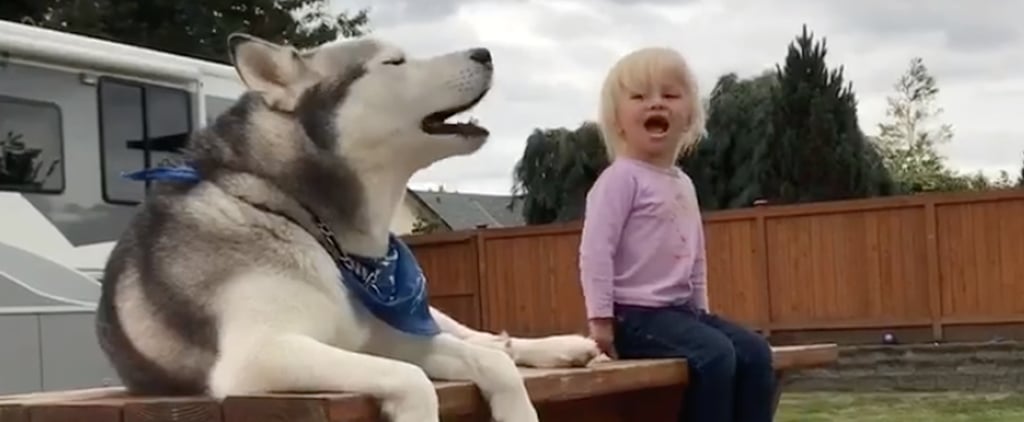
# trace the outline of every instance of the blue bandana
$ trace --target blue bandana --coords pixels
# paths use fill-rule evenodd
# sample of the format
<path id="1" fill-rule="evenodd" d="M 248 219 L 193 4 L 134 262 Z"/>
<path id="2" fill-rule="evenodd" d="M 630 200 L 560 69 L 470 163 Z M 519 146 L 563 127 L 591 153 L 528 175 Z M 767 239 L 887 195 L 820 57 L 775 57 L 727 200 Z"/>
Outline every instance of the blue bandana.
<path id="1" fill-rule="evenodd" d="M 366 258 L 342 253 L 339 266 L 342 281 L 376 317 L 397 329 L 412 334 L 431 336 L 438 334 L 440 330 L 430 313 L 425 287 L 426 281 L 423 272 L 411 251 L 400 239 L 392 234 L 389 238 L 388 252 L 384 258 Z"/>
<path id="2" fill-rule="evenodd" d="M 121 176 L 128 179 L 136 181 L 164 181 L 177 182 L 198 183 L 200 180 L 198 173 L 193 167 L 185 165 L 171 167 L 155 167 L 128 173 L 122 172 Z"/>
<path id="3" fill-rule="evenodd" d="M 318 239 L 334 258 L 341 274 L 341 283 L 376 317 L 396 329 L 414 335 L 432 336 L 440 333 L 440 329 L 430 313 L 425 285 L 426 278 L 410 249 L 396 236 L 390 233 L 387 254 L 382 258 L 371 258 L 351 255 L 344 252 L 328 228 L 314 215 L 325 239 Z M 160 181 L 197 183 L 202 179 L 192 166 L 183 165 L 172 167 L 158 167 L 122 174 L 125 178 L 138 181 Z"/>

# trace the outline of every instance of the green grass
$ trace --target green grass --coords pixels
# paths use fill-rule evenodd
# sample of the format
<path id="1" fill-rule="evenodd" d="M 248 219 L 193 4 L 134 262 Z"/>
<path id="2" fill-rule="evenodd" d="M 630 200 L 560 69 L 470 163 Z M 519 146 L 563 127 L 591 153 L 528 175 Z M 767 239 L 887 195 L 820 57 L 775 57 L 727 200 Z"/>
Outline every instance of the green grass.
<path id="1" fill-rule="evenodd" d="M 846 422 L 850 421 L 885 422 L 1024 422 L 1024 394 L 920 393 L 784 393 L 776 418 L 777 422 Z"/>

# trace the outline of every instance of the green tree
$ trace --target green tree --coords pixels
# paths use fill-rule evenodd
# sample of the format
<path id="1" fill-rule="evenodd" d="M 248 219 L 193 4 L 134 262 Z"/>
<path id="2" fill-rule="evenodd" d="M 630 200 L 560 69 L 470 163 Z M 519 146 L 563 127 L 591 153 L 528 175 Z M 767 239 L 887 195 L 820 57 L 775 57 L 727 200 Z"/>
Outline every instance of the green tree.
<path id="1" fill-rule="evenodd" d="M 1018 179 L 1017 183 L 1019 187 L 1020 187 L 1024 188 L 1024 158 L 1022 158 L 1022 165 Z M 1022 157 L 1024 157 L 1024 153 L 1022 153 Z"/>
<path id="2" fill-rule="evenodd" d="M 741 80 L 734 74 L 727 74 L 720 77 L 713 89 L 708 104 L 708 114 L 707 129 L 710 136 L 700 143 L 696 153 L 680 160 L 680 165 L 693 179 L 703 208 L 708 210 L 735 208 L 750 206 L 760 195 L 756 156 L 758 149 L 773 133 L 771 117 L 773 102 L 772 94 L 777 82 L 772 72 L 765 72 L 753 78 Z"/>
<path id="3" fill-rule="evenodd" d="M 607 158 L 598 126 L 592 122 L 584 122 L 576 130 L 558 129 L 535 129 L 527 139 L 523 154 L 513 170 L 512 208 L 514 201 L 523 201 L 522 211 L 525 223 L 533 225 L 582 219 L 587 193 L 599 174 L 608 164 Z"/>
<path id="4" fill-rule="evenodd" d="M 442 231 L 443 227 L 439 222 L 433 219 L 428 219 L 421 216 L 418 216 L 412 225 L 411 234 L 427 234 Z"/>
<path id="5" fill-rule="evenodd" d="M 950 125 L 932 122 L 944 111 L 936 103 L 939 90 L 936 80 L 930 73 L 920 57 L 913 57 L 907 69 L 894 85 L 895 95 L 888 97 L 887 122 L 879 124 L 879 133 L 874 140 L 882 152 L 886 166 L 902 189 L 911 192 L 946 191 L 965 189 L 965 185 L 977 185 L 977 181 L 968 181 L 946 166 L 944 157 L 937 151 L 937 146 L 950 142 L 954 134 Z M 977 177 L 967 176 L 973 180 Z"/>
<path id="6" fill-rule="evenodd" d="M 998 177 L 994 178 L 988 177 L 980 170 L 973 173 L 961 174 L 952 177 L 946 182 L 944 191 L 980 191 L 1002 189 L 1013 187 L 1013 182 L 1010 178 L 1009 173 L 1004 170 L 1000 171 Z"/>
<path id="7" fill-rule="evenodd" d="M 757 159 L 762 195 L 772 203 L 789 203 L 846 199 L 888 194 L 893 190 L 891 178 L 880 163 L 871 161 L 879 156 L 867 142 L 858 125 L 856 98 L 851 84 L 844 82 L 843 69 L 829 70 L 825 60 L 827 52 L 825 40 L 816 43 L 804 25 L 802 33 L 789 47 L 784 65 L 776 67 L 777 86 L 773 87 L 774 98 L 771 116 L 773 134 L 770 140 L 761 144 Z"/>
<path id="8" fill-rule="evenodd" d="M 1011 177 L 1009 173 L 1005 170 L 1000 170 L 999 175 L 995 179 L 991 180 L 991 187 L 994 189 L 1008 189 L 1013 187 L 1017 184 Z"/>
<path id="9" fill-rule="evenodd" d="M 358 36 L 367 31 L 369 13 L 364 9 L 352 14 L 345 12 L 337 14 L 330 12 L 330 0 L 211 0 L 195 1 L 153 0 L 148 1 L 126 0 L 5 0 L 0 3 L 0 19 L 18 22 L 140 46 L 183 55 L 221 62 L 228 62 L 226 38 L 231 32 L 242 31 L 273 41 L 303 47 L 313 46 L 336 38 Z"/>

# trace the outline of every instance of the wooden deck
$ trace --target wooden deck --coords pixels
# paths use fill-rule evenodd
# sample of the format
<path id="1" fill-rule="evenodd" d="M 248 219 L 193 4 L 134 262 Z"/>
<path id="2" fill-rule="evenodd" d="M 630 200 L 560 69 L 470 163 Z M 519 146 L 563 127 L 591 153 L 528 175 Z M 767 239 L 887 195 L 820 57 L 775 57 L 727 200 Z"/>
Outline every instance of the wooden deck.
<path id="1" fill-rule="evenodd" d="M 147 422 L 164 421 L 189 422 L 382 422 L 376 400 L 360 395 L 340 393 L 308 394 L 272 394 L 230 397 L 219 403 L 207 397 L 130 397 L 121 388 L 102 388 L 4 396 L 0 396 L 0 422 Z M 521 369 L 532 399 L 537 405 L 543 421 L 577 420 L 592 422 L 624 422 L 629 421 L 670 422 L 679 404 L 679 399 L 687 382 L 687 369 L 683 359 L 616 361 L 597 363 L 587 368 L 542 370 L 527 368 Z M 474 385 L 463 382 L 436 382 L 443 419 L 447 422 L 490 422 L 486 406 Z M 794 370 L 830 365 L 839 359 L 836 344 L 775 347 L 775 369 L 781 374 Z"/>

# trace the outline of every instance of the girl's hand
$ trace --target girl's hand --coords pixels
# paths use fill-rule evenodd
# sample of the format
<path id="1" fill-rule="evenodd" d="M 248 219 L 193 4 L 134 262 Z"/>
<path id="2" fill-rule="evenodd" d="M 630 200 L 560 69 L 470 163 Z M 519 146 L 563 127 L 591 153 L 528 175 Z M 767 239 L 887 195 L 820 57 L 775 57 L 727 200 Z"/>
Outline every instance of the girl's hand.
<path id="1" fill-rule="evenodd" d="M 600 318 L 596 319 L 590 319 L 589 324 L 590 338 L 596 342 L 600 350 L 611 358 L 616 360 L 618 357 L 614 345 L 614 327 L 612 318 Z"/>

